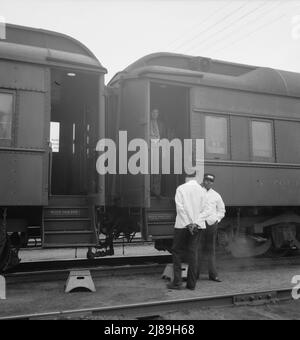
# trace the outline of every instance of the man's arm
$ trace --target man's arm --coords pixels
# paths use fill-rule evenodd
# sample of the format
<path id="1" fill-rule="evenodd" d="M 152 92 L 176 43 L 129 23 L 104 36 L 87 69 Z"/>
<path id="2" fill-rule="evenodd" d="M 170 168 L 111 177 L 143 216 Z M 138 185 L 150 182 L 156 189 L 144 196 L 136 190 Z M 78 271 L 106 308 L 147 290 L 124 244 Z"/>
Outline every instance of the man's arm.
<path id="1" fill-rule="evenodd" d="M 192 222 L 191 218 L 187 215 L 186 210 L 184 204 L 184 200 L 182 192 L 181 193 L 180 189 L 177 189 L 175 198 L 177 214 L 181 216 L 185 222 L 186 224 L 186 226 L 192 223 Z"/>
<path id="2" fill-rule="evenodd" d="M 219 194 L 219 197 L 217 201 L 217 205 L 216 210 L 218 221 L 219 223 L 224 217 L 226 212 L 225 205 L 223 201 L 223 200 Z"/>
<path id="3" fill-rule="evenodd" d="M 204 196 L 203 200 L 204 202 L 203 210 L 202 211 L 197 218 L 196 222 L 195 223 L 200 226 L 212 213 L 213 211 L 212 206 L 208 199 Z"/>

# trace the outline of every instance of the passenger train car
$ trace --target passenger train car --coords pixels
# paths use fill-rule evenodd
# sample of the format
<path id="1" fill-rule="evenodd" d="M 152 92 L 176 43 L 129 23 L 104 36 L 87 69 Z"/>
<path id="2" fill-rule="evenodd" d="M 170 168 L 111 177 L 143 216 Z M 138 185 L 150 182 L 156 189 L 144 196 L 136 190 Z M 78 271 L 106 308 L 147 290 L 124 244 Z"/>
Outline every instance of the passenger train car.
<path id="1" fill-rule="evenodd" d="M 94 145 L 105 135 L 103 120 L 105 100 L 104 95 L 104 75 L 106 71 L 89 49 L 74 39 L 58 33 L 6 24 L 6 39 L 0 41 L 0 160 L 1 167 L 0 178 L 0 205 L 1 209 L 0 222 L 2 230 L 0 241 L 0 269 L 5 267 L 9 261 L 8 243 L 6 236 L 6 231 L 13 236 L 10 241 L 16 246 L 25 245 L 31 234 L 40 233 L 43 247 L 78 246 L 96 245 L 98 241 L 98 233 L 96 229 L 94 207 L 105 205 L 104 181 L 96 172 L 95 165 L 96 154 Z"/>
<path id="2" fill-rule="evenodd" d="M 219 243 L 236 256 L 258 255 L 267 252 L 272 246 L 276 249 L 300 249 L 300 212 L 299 208 L 300 200 L 300 78 L 299 74 L 266 68 L 243 65 L 204 58 L 167 53 L 155 53 L 140 59 L 115 76 L 108 86 L 116 100 L 112 100 L 111 106 L 119 105 L 119 109 L 107 110 L 107 130 L 112 136 L 119 130 L 128 131 L 128 139 L 143 138 L 149 142 L 150 110 L 156 108 L 160 110 L 162 120 L 172 136 L 178 138 L 205 139 L 205 171 L 216 174 L 216 189 L 223 197 L 227 207 L 227 213 L 219 231 Z M 168 249 L 172 238 L 175 216 L 174 196 L 176 187 L 185 180 L 180 176 L 163 176 L 163 197 L 158 199 L 151 197 L 149 176 L 121 175 L 111 179 L 107 187 L 121 206 L 128 208 L 146 207 L 142 210 L 141 224 L 144 237 L 154 239 L 158 249 Z"/>
<path id="3" fill-rule="evenodd" d="M 166 132 L 165 139 L 205 139 L 205 171 L 216 174 L 216 189 L 223 197 L 227 207 L 227 214 L 219 229 L 219 245 L 235 256 L 247 256 L 260 255 L 272 249 L 300 249 L 300 147 L 300 74 L 197 57 L 168 53 L 157 53 L 143 57 L 113 77 L 107 86 L 103 85 L 105 69 L 87 48 L 74 39 L 58 33 L 7 24 L 7 39 L 0 41 L 0 208 L 0 271 L 4 270 L 18 261 L 17 253 L 20 246 L 26 246 L 29 238 L 40 235 L 43 248 L 70 247 L 89 247 L 88 257 L 113 254 L 113 240 L 122 234 L 130 240 L 134 233 L 141 232 L 144 239 L 155 241 L 156 249 L 169 250 L 172 240 L 175 215 L 174 195 L 177 186 L 185 181 L 185 175 L 162 175 L 162 194 L 159 198 L 151 196 L 149 175 L 112 174 L 101 175 L 95 170 L 99 154 L 96 147 L 99 140 L 109 138 L 118 142 L 119 131 L 127 131 L 128 139 L 141 138 L 149 142 L 150 111 L 154 108 L 159 109 Z M 100 235 L 106 236 L 104 243 Z"/>

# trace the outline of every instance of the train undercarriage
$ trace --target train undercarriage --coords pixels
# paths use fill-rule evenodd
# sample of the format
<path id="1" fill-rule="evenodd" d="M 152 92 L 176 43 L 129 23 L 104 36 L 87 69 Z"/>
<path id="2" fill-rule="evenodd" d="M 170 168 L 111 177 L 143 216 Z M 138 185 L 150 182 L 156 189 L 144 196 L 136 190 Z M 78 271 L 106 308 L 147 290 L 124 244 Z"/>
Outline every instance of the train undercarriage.
<path id="1" fill-rule="evenodd" d="M 272 256 L 281 256 L 300 250 L 300 211 L 298 207 L 228 207 L 226 216 L 219 226 L 218 230 L 217 241 L 218 251 L 228 253 L 237 258 L 262 256 L 268 254 Z M 166 250 L 171 251 L 172 239 L 158 239 L 155 246 L 159 250 Z"/>
<path id="2" fill-rule="evenodd" d="M 217 241 L 218 253 L 226 253 L 238 258 L 244 257 L 271 256 L 281 256 L 298 252 L 300 248 L 300 208 L 296 207 L 228 207 L 226 216 L 219 227 Z M 20 249 L 27 247 L 30 239 L 35 238 L 41 238 L 43 233 L 42 228 L 30 227 L 32 225 L 42 224 L 42 218 L 41 209 L 23 208 L 10 208 L 2 208 L 1 212 L 0 247 L 0 273 L 16 265 L 20 262 L 18 254 Z M 144 209 L 127 209 L 117 208 L 105 209 L 95 207 L 95 220 L 98 237 L 98 242 L 88 245 L 87 257 L 90 258 L 110 256 L 114 255 L 114 242 L 121 237 L 128 243 L 132 242 L 136 234 L 144 229 L 143 222 L 147 213 Z M 157 250 L 171 252 L 172 242 L 172 232 L 160 238 L 158 235 L 148 239 L 153 241 Z M 169 229 L 171 232 L 174 225 L 170 223 Z"/>

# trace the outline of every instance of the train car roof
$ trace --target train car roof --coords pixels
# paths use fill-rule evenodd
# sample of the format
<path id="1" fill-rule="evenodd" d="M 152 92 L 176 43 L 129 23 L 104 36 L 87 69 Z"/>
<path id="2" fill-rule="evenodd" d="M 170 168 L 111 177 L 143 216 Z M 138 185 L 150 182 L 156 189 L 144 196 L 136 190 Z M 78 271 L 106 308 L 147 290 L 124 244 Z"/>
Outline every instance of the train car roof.
<path id="1" fill-rule="evenodd" d="M 138 60 L 114 76 L 108 84 L 112 86 L 124 78 L 130 78 L 146 76 L 167 79 L 175 81 L 183 81 L 189 83 L 233 89 L 288 96 L 300 97 L 300 74 L 292 72 L 283 71 L 265 67 L 258 67 L 201 57 L 162 52 L 148 55 Z"/>
<path id="2" fill-rule="evenodd" d="M 101 72 L 106 73 L 107 71 L 101 64 L 91 51 L 79 41 L 67 35 L 47 30 L 21 26 L 10 24 L 6 24 L 6 35 L 5 39 L 0 40 L 0 58 L 4 59 L 28 62 L 39 64 L 47 64 L 53 66 L 60 66 L 82 68 L 92 69 Z"/>

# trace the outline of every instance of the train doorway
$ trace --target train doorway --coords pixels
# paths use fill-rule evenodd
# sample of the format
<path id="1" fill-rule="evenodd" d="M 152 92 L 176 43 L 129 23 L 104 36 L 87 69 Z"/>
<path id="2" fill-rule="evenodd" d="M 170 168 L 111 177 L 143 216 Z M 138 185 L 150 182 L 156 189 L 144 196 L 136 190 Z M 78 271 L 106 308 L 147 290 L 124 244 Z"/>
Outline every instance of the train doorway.
<path id="1" fill-rule="evenodd" d="M 76 72 L 72 72 L 56 69 L 51 71 L 51 114 L 50 131 L 51 153 L 51 167 L 50 171 L 51 183 L 51 195 L 83 195 L 88 194 L 95 178 L 93 165 L 95 157 L 92 146 L 95 145 L 98 134 L 98 98 L 99 78 L 95 75 Z"/>
<path id="2" fill-rule="evenodd" d="M 150 87 L 150 112 L 156 108 L 159 112 L 159 120 L 160 138 L 165 138 L 169 140 L 176 138 L 183 140 L 189 137 L 189 88 L 181 86 L 177 86 L 165 84 L 152 83 Z M 161 196 L 164 197 L 174 198 L 176 189 L 179 185 L 184 183 L 185 179 L 185 175 L 176 175 L 171 173 L 170 175 L 161 175 Z M 173 171 L 172 164 L 174 164 L 174 156 L 171 152 L 171 172 Z"/>

